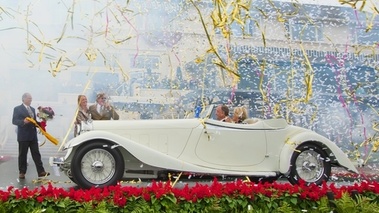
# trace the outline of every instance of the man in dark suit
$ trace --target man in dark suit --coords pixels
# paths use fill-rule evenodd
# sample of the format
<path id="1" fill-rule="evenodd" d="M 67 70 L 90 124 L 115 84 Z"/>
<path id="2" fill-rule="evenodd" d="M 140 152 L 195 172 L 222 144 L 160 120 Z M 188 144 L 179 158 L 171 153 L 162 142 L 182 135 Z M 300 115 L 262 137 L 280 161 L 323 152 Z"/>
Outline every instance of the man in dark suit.
<path id="1" fill-rule="evenodd" d="M 28 149 L 30 148 L 31 153 L 32 157 L 37 169 L 38 177 L 42 177 L 50 175 L 50 173 L 46 172 L 43 166 L 39 149 L 36 126 L 33 123 L 26 119 L 28 117 L 32 118 L 36 121 L 36 116 L 35 109 L 29 105 L 32 103 L 32 96 L 28 93 L 24 93 L 22 97 L 22 104 L 14 108 L 13 114 L 12 123 L 17 126 L 17 140 L 19 144 L 19 154 L 18 159 L 19 175 L 19 179 L 25 179 L 25 174 L 27 170 L 27 159 Z"/>

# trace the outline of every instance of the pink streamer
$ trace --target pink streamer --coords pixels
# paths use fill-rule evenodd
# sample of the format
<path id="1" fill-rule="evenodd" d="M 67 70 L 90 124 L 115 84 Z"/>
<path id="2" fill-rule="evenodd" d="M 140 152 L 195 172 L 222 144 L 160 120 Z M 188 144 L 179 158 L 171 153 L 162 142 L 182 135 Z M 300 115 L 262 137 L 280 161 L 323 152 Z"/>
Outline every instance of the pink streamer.
<path id="1" fill-rule="evenodd" d="M 105 37 L 107 37 L 107 35 L 109 27 L 109 20 L 108 11 L 108 7 L 106 10 L 106 24 L 105 33 Z"/>
<path id="2" fill-rule="evenodd" d="M 267 87 L 267 92 L 266 97 L 267 95 L 267 99 L 268 101 L 271 93 L 269 92 L 271 92 L 270 85 L 271 84 L 268 84 Z M 267 117 L 267 115 L 270 115 L 272 110 L 271 107 L 271 106 L 268 102 L 267 106 L 268 104 L 267 114 L 266 112 L 264 116 Z"/>
<path id="3" fill-rule="evenodd" d="M 348 115 L 350 119 L 350 137 L 352 141 L 352 136 L 353 120 L 351 114 L 343 97 L 342 96 L 342 91 L 341 86 L 339 83 L 341 73 L 340 71 L 335 69 L 332 62 L 332 59 L 336 61 L 337 61 L 337 65 L 340 69 L 341 68 L 345 67 L 345 63 L 347 54 L 347 46 L 346 44 L 345 54 L 344 54 L 342 59 L 338 60 L 337 58 L 332 55 L 328 55 L 327 54 L 326 59 L 334 71 L 336 75 L 336 80 L 338 85 L 337 90 L 339 98 Z M 367 131 L 365 125 L 363 116 L 362 111 L 358 109 L 360 116 L 360 120 L 363 127 L 364 136 L 365 142 L 367 139 Z M 355 106 L 357 106 L 358 102 L 355 92 L 353 92 L 350 85 L 348 85 L 348 89 L 352 96 Z M 367 145 L 365 143 L 365 153 L 367 157 L 368 149 Z"/>
<path id="4" fill-rule="evenodd" d="M 118 6 L 120 5 L 117 5 L 121 14 L 123 17 L 127 22 L 133 29 L 137 34 L 136 39 L 136 53 L 134 57 L 133 63 L 133 67 L 136 63 L 136 58 L 138 57 L 139 53 L 139 44 L 138 46 L 139 40 L 139 35 L 138 31 L 125 15 L 121 12 L 123 10 Z"/>
<path id="5" fill-rule="evenodd" d="M 229 100 L 228 99 L 228 104 L 231 104 L 233 99 L 234 99 L 235 94 L 236 86 L 233 86 L 231 93 L 231 96 Z"/>
<path id="6" fill-rule="evenodd" d="M 172 52 L 179 63 L 179 66 L 181 66 L 181 61 L 177 54 L 172 50 Z"/>
<path id="7" fill-rule="evenodd" d="M 358 15 L 358 11 L 356 10 L 354 10 L 354 12 L 357 22 L 360 27 L 362 27 L 362 23 L 361 25 Z"/>
<path id="8" fill-rule="evenodd" d="M 350 119 L 350 138 L 352 141 L 352 130 L 353 122 L 351 114 L 344 99 L 342 95 L 343 91 L 342 93 L 341 85 L 339 83 L 341 72 L 340 73 L 339 69 L 335 69 L 335 67 L 332 61 L 332 59 L 336 61 L 339 68 L 343 68 L 344 66 L 344 62 L 343 60 L 339 61 L 337 58 L 332 55 L 326 55 L 326 59 L 334 72 L 336 76 L 337 88 L 338 98 L 342 104 L 343 109 L 344 108 Z M 345 58 L 345 55 L 344 56 Z"/>

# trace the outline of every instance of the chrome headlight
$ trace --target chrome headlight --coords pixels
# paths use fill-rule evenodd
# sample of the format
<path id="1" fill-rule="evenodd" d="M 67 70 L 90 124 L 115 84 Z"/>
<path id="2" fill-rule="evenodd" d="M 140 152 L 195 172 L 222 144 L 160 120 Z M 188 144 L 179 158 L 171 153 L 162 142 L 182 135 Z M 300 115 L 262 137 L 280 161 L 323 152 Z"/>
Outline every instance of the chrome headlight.
<path id="1" fill-rule="evenodd" d="M 50 156 L 49 161 L 50 166 L 59 165 L 64 164 L 64 158 L 62 157 L 51 157 Z"/>

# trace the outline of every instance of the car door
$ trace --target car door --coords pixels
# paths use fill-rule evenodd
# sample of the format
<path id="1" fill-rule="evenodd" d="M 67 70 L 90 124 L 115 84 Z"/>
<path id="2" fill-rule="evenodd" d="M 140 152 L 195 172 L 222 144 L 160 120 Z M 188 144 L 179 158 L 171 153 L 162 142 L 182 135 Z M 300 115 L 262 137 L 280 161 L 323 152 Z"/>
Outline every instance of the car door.
<path id="1" fill-rule="evenodd" d="M 196 155 L 199 160 L 203 161 L 204 166 L 209 166 L 213 168 L 233 170 L 239 170 L 243 167 L 250 167 L 259 164 L 264 161 L 267 151 L 267 146 L 265 133 L 262 122 L 258 122 L 254 124 L 240 124 L 226 123 L 210 119 L 205 122 L 205 128 L 199 139 L 195 149 Z"/>

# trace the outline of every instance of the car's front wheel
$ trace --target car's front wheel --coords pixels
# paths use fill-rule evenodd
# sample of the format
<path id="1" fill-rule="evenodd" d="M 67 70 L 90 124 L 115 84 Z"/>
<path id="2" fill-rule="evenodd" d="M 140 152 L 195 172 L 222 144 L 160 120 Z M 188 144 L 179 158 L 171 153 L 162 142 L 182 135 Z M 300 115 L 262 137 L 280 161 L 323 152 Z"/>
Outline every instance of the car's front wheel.
<path id="1" fill-rule="evenodd" d="M 290 172 L 288 179 L 291 184 L 298 184 L 301 180 L 308 184 L 313 183 L 319 185 L 328 180 L 330 176 L 331 170 L 331 166 L 330 161 L 326 153 L 319 147 L 313 144 L 306 144 L 299 147 L 294 153 L 291 159 L 291 163 Z"/>
<path id="2" fill-rule="evenodd" d="M 124 170 L 124 161 L 122 155 L 118 149 L 111 146 L 102 142 L 90 142 L 79 148 L 73 157 L 71 165 L 71 172 L 73 177 L 75 181 L 80 187 L 85 188 L 89 188 L 93 186 L 97 187 L 101 187 L 118 184 L 116 183 L 120 181 L 123 176 Z"/>

